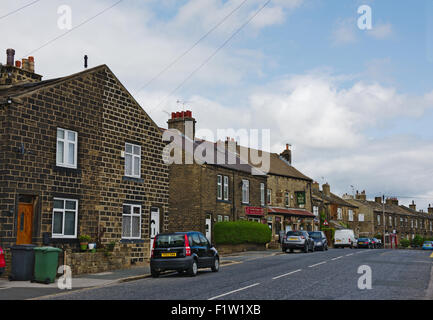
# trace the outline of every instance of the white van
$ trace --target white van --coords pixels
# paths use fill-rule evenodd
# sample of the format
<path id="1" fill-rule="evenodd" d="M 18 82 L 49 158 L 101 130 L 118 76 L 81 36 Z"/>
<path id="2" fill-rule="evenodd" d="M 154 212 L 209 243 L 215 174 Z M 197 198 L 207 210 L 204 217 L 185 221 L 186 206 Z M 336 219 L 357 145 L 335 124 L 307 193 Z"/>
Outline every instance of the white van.
<path id="1" fill-rule="evenodd" d="M 356 246 L 356 237 L 355 239 L 354 231 L 350 229 L 340 229 L 342 230 L 337 230 L 335 231 L 334 240 L 334 247 L 337 248 L 341 248 L 348 247 L 352 248 Z"/>

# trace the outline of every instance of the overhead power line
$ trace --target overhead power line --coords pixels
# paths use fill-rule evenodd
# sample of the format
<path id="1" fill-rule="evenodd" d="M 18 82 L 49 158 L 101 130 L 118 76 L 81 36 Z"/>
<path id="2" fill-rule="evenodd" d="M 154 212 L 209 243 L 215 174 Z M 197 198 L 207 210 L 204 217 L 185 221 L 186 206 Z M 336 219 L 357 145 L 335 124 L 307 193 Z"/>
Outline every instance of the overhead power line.
<path id="1" fill-rule="evenodd" d="M 245 4 L 248 0 L 244 0 L 244 1 L 227 15 L 221 20 L 212 28 L 207 32 L 200 38 L 190 47 L 170 63 L 155 76 L 148 81 L 145 85 L 136 90 L 136 93 L 146 88 L 147 87 L 154 81 L 158 78 L 179 61 L 192 50 L 202 41 L 208 36 L 222 24 L 231 16 Z"/>
<path id="2" fill-rule="evenodd" d="M 122 2 L 124 0 L 119 0 L 110 6 L 97 13 L 97 14 L 87 19 L 69 30 L 58 36 L 48 41 L 39 47 L 31 51 L 24 56 L 28 56 L 36 52 L 52 43 L 65 36 L 82 26 L 86 24 L 101 15 L 108 11 Z"/>
<path id="3" fill-rule="evenodd" d="M 16 13 L 36 3 L 42 0 L 36 0 L 32 2 L 25 5 L 10 12 L 2 16 L 0 16 L 0 20 Z"/>
<path id="4" fill-rule="evenodd" d="M 230 37 L 223 42 L 219 47 L 194 70 L 175 88 L 170 92 L 170 94 L 165 97 L 156 107 L 157 108 L 170 97 L 176 92 L 190 79 L 210 61 L 213 57 L 217 55 L 217 53 L 227 45 L 236 35 L 256 17 L 271 1 L 272 0 L 268 0 L 265 4 L 258 9 L 255 13 L 230 35 Z M 153 107 L 151 110 L 154 109 Z"/>

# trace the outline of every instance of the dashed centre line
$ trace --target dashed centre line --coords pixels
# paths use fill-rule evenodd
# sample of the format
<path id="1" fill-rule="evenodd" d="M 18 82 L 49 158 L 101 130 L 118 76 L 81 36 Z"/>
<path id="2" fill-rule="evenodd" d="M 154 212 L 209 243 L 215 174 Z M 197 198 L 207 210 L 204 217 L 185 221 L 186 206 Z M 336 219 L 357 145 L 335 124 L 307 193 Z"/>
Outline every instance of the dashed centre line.
<path id="1" fill-rule="evenodd" d="M 208 299 L 209 300 L 213 300 L 224 296 L 229 295 L 233 293 L 234 293 L 250 288 L 258 285 L 261 283 L 257 283 L 250 285 L 242 288 L 225 293 Z"/>
<path id="2" fill-rule="evenodd" d="M 296 273 L 301 271 L 303 269 L 299 269 L 285 274 L 283 274 L 279 276 L 277 276 L 271 279 L 273 280 L 286 276 Z"/>
<path id="3" fill-rule="evenodd" d="M 343 257 L 344 256 L 340 256 L 338 257 L 330 259 L 332 260 L 337 260 Z"/>
<path id="4" fill-rule="evenodd" d="M 309 268 L 315 267 L 316 266 L 321 265 L 326 263 L 326 261 L 325 261 L 312 265 L 310 265 Z"/>

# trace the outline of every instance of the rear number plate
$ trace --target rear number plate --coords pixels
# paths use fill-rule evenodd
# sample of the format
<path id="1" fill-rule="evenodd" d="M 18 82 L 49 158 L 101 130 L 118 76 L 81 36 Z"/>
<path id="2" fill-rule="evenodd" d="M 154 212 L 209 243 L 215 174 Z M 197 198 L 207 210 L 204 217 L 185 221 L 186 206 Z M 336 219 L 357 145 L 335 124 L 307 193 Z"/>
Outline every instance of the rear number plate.
<path id="1" fill-rule="evenodd" d="M 176 253 L 163 253 L 162 252 L 161 257 L 176 257 Z"/>

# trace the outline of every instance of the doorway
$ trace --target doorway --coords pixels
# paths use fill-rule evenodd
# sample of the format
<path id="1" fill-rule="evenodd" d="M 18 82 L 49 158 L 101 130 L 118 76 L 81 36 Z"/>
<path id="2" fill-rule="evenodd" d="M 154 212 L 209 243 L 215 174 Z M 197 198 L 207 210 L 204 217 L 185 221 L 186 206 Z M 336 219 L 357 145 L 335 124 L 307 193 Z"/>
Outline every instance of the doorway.
<path id="1" fill-rule="evenodd" d="M 16 243 L 17 245 L 26 244 L 31 244 L 32 242 L 33 227 L 34 207 L 34 197 L 30 196 L 19 196 L 18 208 L 17 215 L 17 224 L 16 226 L 17 230 Z"/>
<path id="2" fill-rule="evenodd" d="M 153 242 L 155 238 L 160 232 L 160 209 L 152 206 L 151 211 L 150 231 L 150 252 L 152 251 L 153 247 Z"/>
<path id="3" fill-rule="evenodd" d="M 206 219 L 205 220 L 206 236 L 206 237 L 209 241 L 210 243 L 211 241 L 211 233 L 212 227 L 211 229 L 212 219 L 210 215 L 207 215 Z"/>

